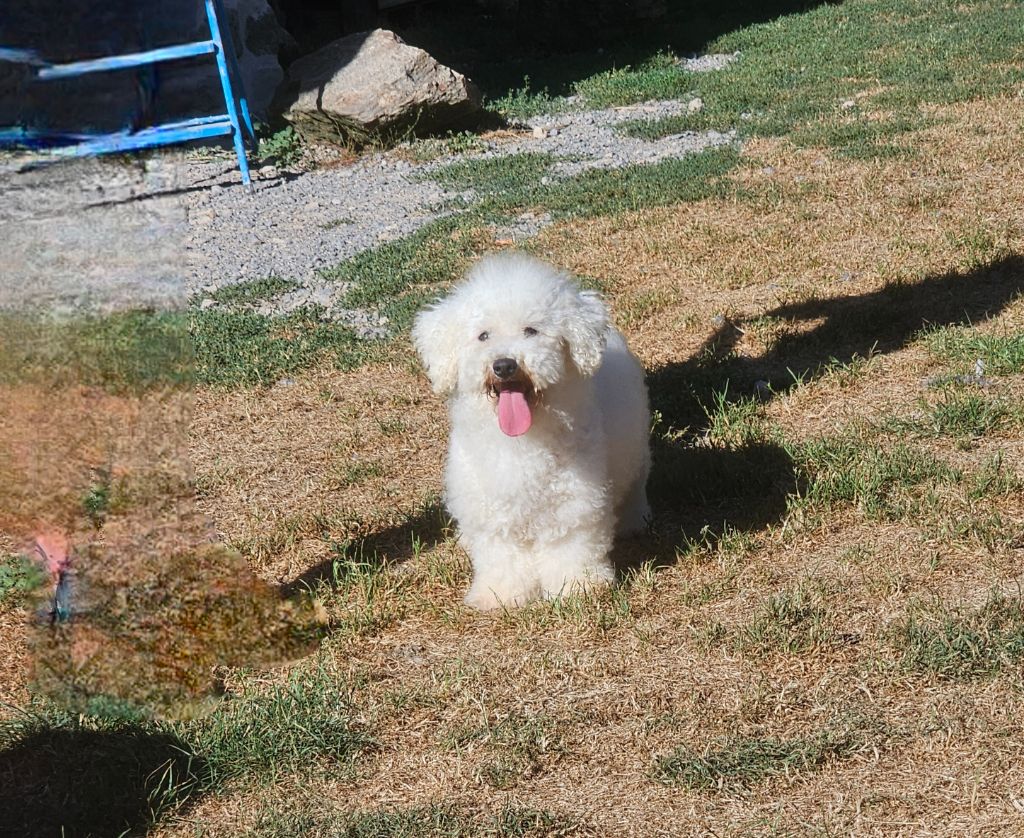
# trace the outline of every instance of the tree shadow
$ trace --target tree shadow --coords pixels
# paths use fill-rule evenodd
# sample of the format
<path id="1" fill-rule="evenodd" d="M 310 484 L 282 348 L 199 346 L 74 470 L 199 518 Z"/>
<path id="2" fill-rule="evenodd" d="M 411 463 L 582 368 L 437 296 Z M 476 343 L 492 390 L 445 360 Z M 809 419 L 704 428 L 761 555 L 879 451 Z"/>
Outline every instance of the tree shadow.
<path id="1" fill-rule="evenodd" d="M 25 838 L 144 835 L 162 810 L 183 804 L 193 793 L 200 792 L 210 783 L 210 768 L 176 737 L 125 724 L 113 730 L 92 730 L 77 728 L 36 728 L 0 752 L 0 834 Z"/>
<path id="2" fill-rule="evenodd" d="M 761 440 L 730 447 L 706 444 L 705 432 L 717 402 L 727 405 L 745 398 L 767 400 L 788 391 L 799 382 L 812 382 L 836 366 L 906 348 L 924 329 L 975 324 L 996 315 L 1024 292 L 1024 257 L 1012 254 L 966 271 L 953 271 L 929 276 L 918 282 L 893 282 L 868 293 L 780 304 L 759 317 L 779 319 L 792 329 L 761 356 L 740 356 L 735 352 L 749 322 L 721 321 L 690 359 L 653 370 L 647 375 L 652 406 L 661 416 L 661 434 L 655 434 L 649 494 L 663 531 L 656 540 L 656 562 L 672 562 L 678 542 L 718 536 L 727 528 L 754 532 L 783 519 L 788 497 L 799 486 L 791 455 L 777 443 Z M 642 549 L 626 546 L 622 564 L 633 564 Z"/>
<path id="3" fill-rule="evenodd" d="M 903 349 L 925 329 L 971 325 L 997 315 L 1024 291 L 1024 256 L 1011 254 L 965 271 L 951 271 L 926 277 L 918 282 L 893 281 L 870 293 L 829 298 L 817 297 L 777 306 L 755 318 L 780 320 L 789 330 L 763 356 L 737 356 L 736 349 L 749 323 L 743 320 L 720 322 L 691 359 L 654 370 L 648 378 L 653 407 L 661 412 L 667 427 L 691 428 L 703 421 L 717 394 L 724 393 L 730 401 L 745 397 L 771 398 L 792 388 L 798 382 L 811 382 L 835 366 Z M 809 329 L 800 325 L 816 321 Z"/>
<path id="4" fill-rule="evenodd" d="M 752 24 L 826 5 L 825 0 L 725 0 L 716 4 L 702 0 L 667 0 L 664 15 L 646 17 L 636 9 L 643 5 L 610 0 L 523 0 L 508 5 L 512 11 L 503 14 L 456 1 L 429 4 L 422 13 L 392 16 L 391 25 L 409 43 L 425 49 L 439 61 L 471 77 L 489 98 L 499 98 L 522 87 L 526 76 L 532 91 L 547 90 L 553 97 L 574 93 L 574 83 L 597 73 L 643 61 L 667 49 L 679 54 L 700 53 L 719 36 Z"/>

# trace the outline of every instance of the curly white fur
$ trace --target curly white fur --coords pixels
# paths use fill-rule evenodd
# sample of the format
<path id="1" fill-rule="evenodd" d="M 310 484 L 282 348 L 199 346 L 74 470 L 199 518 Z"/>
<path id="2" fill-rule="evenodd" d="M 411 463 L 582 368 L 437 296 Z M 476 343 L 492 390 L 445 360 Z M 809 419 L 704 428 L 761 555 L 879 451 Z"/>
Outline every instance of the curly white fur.
<path id="1" fill-rule="evenodd" d="M 640 531 L 650 516 L 645 487 L 650 467 L 649 435 L 650 417 L 643 370 L 619 331 L 610 324 L 604 303 L 596 294 L 580 290 L 568 275 L 523 253 L 486 256 L 448 297 L 417 315 L 412 337 L 436 392 L 448 397 L 451 431 L 445 479 L 446 503 L 459 524 L 462 541 L 473 564 L 473 580 L 465 602 L 480 609 L 521 604 L 539 596 L 550 597 L 614 580 L 609 555 L 614 535 Z M 499 426 L 496 392 L 511 386 L 495 374 L 495 360 L 517 367 L 515 390 L 525 391 L 533 424 L 516 419 L 515 436 L 507 436 L 508 418 Z"/>

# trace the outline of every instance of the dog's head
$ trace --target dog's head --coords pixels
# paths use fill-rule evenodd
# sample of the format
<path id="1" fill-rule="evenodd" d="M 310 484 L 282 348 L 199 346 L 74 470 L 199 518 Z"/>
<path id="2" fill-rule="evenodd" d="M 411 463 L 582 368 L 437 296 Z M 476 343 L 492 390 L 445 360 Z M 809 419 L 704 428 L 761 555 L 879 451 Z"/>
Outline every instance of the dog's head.
<path id="1" fill-rule="evenodd" d="M 533 411 L 545 392 L 573 373 L 590 377 L 600 366 L 609 323 L 605 305 L 596 294 L 580 290 L 568 275 L 543 262 L 523 254 L 507 253 L 485 257 L 450 295 L 418 314 L 413 329 L 413 342 L 424 363 L 434 389 L 444 395 L 476 395 L 494 399 L 501 430 L 515 437 L 529 430 Z"/>

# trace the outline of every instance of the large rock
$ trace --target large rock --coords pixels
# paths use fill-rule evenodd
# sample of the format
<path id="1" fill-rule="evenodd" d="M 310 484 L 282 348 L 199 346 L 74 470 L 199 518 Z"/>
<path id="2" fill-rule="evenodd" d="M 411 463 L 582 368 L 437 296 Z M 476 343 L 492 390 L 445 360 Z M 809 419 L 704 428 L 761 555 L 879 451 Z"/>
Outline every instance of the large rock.
<path id="1" fill-rule="evenodd" d="M 474 84 L 464 76 L 440 64 L 423 50 L 406 44 L 390 30 L 377 30 L 345 36 L 294 62 L 289 69 L 279 102 L 284 116 L 304 138 L 345 144 L 374 138 L 393 139 L 406 132 L 423 133 L 458 127 L 472 121 L 481 110 L 481 96 Z"/>

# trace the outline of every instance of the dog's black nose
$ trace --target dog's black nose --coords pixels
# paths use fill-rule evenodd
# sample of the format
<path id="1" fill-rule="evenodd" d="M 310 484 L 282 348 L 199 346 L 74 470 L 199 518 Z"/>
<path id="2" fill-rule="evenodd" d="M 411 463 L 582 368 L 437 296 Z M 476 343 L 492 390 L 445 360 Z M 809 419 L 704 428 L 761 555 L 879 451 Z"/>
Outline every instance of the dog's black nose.
<path id="1" fill-rule="evenodd" d="M 511 358 L 499 358 L 493 362 L 492 367 L 495 374 L 498 378 L 503 380 L 508 378 L 516 373 L 518 366 L 516 361 Z"/>

